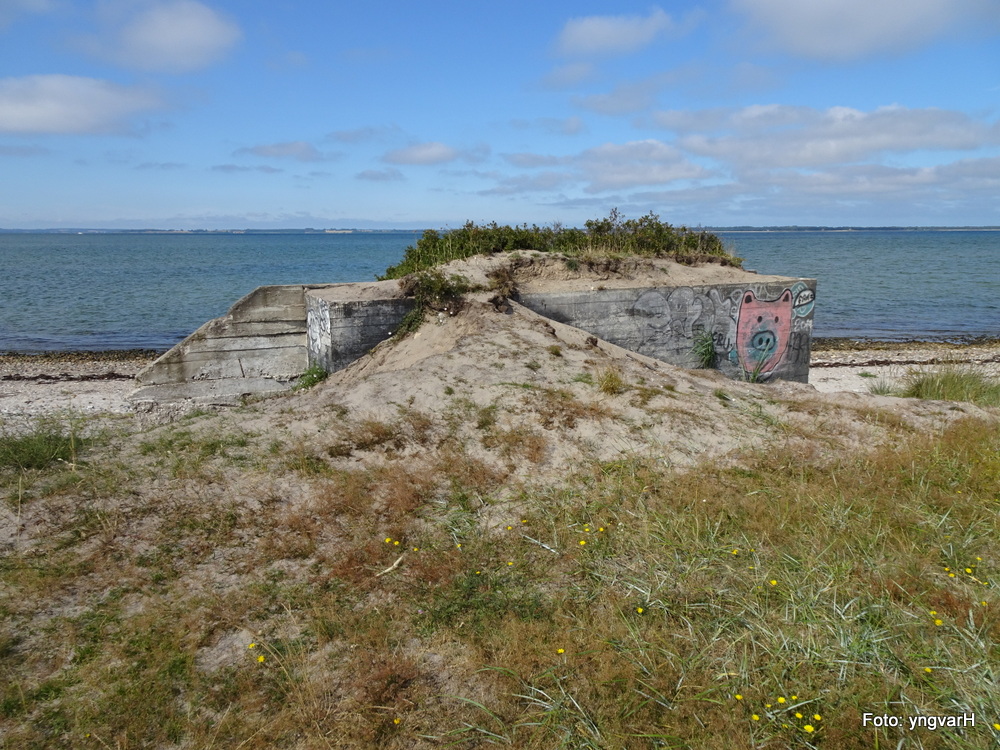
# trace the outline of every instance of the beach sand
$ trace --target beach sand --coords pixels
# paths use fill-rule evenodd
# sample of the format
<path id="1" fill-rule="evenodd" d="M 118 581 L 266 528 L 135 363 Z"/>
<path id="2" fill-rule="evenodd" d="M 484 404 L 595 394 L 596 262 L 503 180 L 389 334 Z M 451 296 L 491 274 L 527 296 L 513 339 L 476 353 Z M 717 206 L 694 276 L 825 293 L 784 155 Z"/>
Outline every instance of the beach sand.
<path id="1" fill-rule="evenodd" d="M 158 355 L 153 351 L 108 351 L 0 355 L 0 425 L 20 422 L 44 415 L 75 413 L 85 415 L 127 415 L 136 413 L 136 407 L 126 397 L 135 387 L 134 376 Z M 1000 377 L 1000 340 L 992 339 L 963 344 L 936 342 L 878 342 L 843 339 L 818 339 L 814 342 L 809 383 L 819 392 L 867 394 L 873 383 L 897 381 L 909 371 L 945 364 L 960 364 L 992 377 Z"/>

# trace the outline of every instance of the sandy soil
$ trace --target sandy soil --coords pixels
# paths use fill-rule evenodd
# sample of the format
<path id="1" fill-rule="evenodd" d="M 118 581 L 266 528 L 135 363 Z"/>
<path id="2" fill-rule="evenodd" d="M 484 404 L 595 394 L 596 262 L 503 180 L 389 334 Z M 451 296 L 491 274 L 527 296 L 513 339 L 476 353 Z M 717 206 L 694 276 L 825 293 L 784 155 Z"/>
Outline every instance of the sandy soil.
<path id="1" fill-rule="evenodd" d="M 135 388 L 134 375 L 156 357 L 152 352 L 80 352 L 33 355 L 12 354 L 0 355 L 0 425 L 16 423 L 42 415 L 63 413 L 127 415 L 136 414 L 136 407 L 126 397 Z M 867 395 L 872 384 L 881 380 L 895 381 L 912 369 L 930 367 L 942 363 L 961 363 L 994 377 L 1000 377 L 1000 340 L 963 344 L 932 342 L 868 342 L 839 339 L 815 341 L 809 383 L 820 393 L 847 392 Z"/>

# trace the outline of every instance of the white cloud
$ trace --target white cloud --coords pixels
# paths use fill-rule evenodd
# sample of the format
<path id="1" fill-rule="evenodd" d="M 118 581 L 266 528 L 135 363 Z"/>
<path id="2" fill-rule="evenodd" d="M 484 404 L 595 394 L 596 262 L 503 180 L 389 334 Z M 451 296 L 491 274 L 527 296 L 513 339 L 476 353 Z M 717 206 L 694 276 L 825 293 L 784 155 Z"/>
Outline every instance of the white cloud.
<path id="1" fill-rule="evenodd" d="M 446 163 L 456 160 L 459 156 L 459 151 L 440 142 L 426 142 L 388 151 L 384 156 L 384 160 L 390 163 L 413 165 L 429 165 Z"/>
<path id="2" fill-rule="evenodd" d="M 323 161 L 329 158 L 316 149 L 313 145 L 303 141 L 293 141 L 270 144 L 266 144 L 239 149 L 234 155 L 251 155 L 266 158 L 290 159 L 305 162 Z"/>
<path id="3" fill-rule="evenodd" d="M 221 59 L 241 39 L 242 33 L 236 23 L 197 0 L 113 0 L 102 8 L 109 28 L 104 35 L 85 38 L 82 45 L 94 55 L 131 68 L 158 72 L 185 73 L 201 69 Z"/>
<path id="4" fill-rule="evenodd" d="M 503 159 L 514 166 L 522 168 L 537 168 L 547 166 L 553 166 L 565 163 L 567 160 L 563 157 L 529 153 L 515 153 L 511 154 L 504 154 Z"/>
<path id="5" fill-rule="evenodd" d="M 959 28 L 987 25 L 996 29 L 1000 16 L 995 0 L 730 0 L 731 7 L 746 15 L 756 30 L 762 30 L 774 45 L 792 54 L 807 58 L 835 61 L 853 60 L 875 54 L 905 52 Z"/>
<path id="6" fill-rule="evenodd" d="M 50 12 L 55 9 L 55 2 L 52 0 L 0 0 L 0 29 L 3 29 L 15 20 L 16 16 L 33 13 L 45 13 Z"/>
<path id="7" fill-rule="evenodd" d="M 648 16 L 629 15 L 615 16 L 591 16 L 571 19 L 565 24 L 556 41 L 556 51 L 564 56 L 600 56 L 632 53 L 650 44 L 661 34 L 675 28 L 675 24 L 669 15 L 659 8 L 653 8 Z"/>
<path id="8" fill-rule="evenodd" d="M 355 175 L 357 179 L 381 182 L 396 181 L 401 181 L 405 179 L 404 175 L 398 170 L 394 168 L 388 168 L 383 170 L 365 170 Z"/>
<path id="9" fill-rule="evenodd" d="M 541 84 L 545 89 L 560 90 L 574 87 L 595 77 L 597 69 L 591 63 L 579 62 L 556 67 L 542 79 Z"/>
<path id="10" fill-rule="evenodd" d="M 226 173 L 241 173 L 254 171 L 269 174 L 276 174 L 285 171 L 281 169 L 264 165 L 254 167 L 231 164 L 216 165 L 211 167 L 211 170 Z"/>
<path id="11" fill-rule="evenodd" d="M 127 87 L 104 80 L 68 75 L 34 75 L 18 78 L 0 79 L 0 132 L 21 133 L 74 134 L 120 132 L 128 130 L 127 121 L 137 114 L 164 107 L 161 99 L 152 91 L 138 87 Z"/>
<path id="12" fill-rule="evenodd" d="M 643 81 L 621 84 L 609 93 L 591 95 L 584 97 L 573 98 L 576 104 L 587 109 L 606 115 L 619 115 L 636 113 L 648 109 L 654 104 L 656 96 L 662 84 L 657 79 L 648 79 Z"/>
<path id="13" fill-rule="evenodd" d="M 589 183 L 584 190 L 589 193 L 647 185 L 661 185 L 684 180 L 701 179 L 711 176 L 707 170 L 688 160 L 678 148 L 654 139 L 618 144 L 606 144 L 584 151 L 579 158 L 579 163 L 585 178 Z"/>
<path id="14" fill-rule="evenodd" d="M 726 162 L 740 168 L 766 169 L 781 168 L 803 168 L 858 162 L 888 153 L 903 153 L 931 150 L 941 151 L 972 150 L 1000 142 L 1000 125 L 976 120 L 963 113 L 933 108 L 913 109 L 896 106 L 883 107 L 867 112 L 845 107 L 832 107 L 826 110 L 784 105 L 757 105 L 737 110 L 709 110 L 701 112 L 663 112 L 654 117 L 659 124 L 682 134 L 675 143 L 686 151 Z"/>

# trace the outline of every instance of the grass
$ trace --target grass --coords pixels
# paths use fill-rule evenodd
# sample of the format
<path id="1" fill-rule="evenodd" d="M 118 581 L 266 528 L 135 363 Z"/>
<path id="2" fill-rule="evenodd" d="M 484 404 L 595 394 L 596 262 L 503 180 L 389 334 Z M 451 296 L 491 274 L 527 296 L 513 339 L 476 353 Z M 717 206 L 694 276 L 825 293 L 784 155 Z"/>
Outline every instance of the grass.
<path id="1" fill-rule="evenodd" d="M 44 469 L 56 462 L 75 464 L 78 452 L 85 447 L 86 441 L 77 434 L 78 428 L 75 424 L 64 425 L 57 421 L 49 419 L 40 421 L 29 431 L 23 434 L 0 435 L 0 471 L 7 470 L 27 471 Z"/>
<path id="2" fill-rule="evenodd" d="M 585 462 L 563 478 L 518 485 L 489 456 L 531 464 L 554 442 L 499 407 L 453 398 L 447 419 L 399 406 L 393 419 L 342 418 L 318 444 L 341 440 L 355 453 L 368 452 L 379 460 L 322 459 L 323 471 L 300 472 L 281 451 L 209 414 L 192 425 L 162 427 L 123 442 L 78 446 L 76 479 L 32 500 L 22 538 L 0 557 L 5 596 L 0 602 L 0 747 L 379 747 L 657 748 L 870 747 L 981 748 L 996 746 L 1000 717 L 1000 424 L 966 418 L 937 433 L 882 425 L 884 447 L 818 452 L 799 441 L 762 437 L 757 447 L 688 468 L 672 468 L 656 456 Z M 595 414 L 570 391 L 536 389 L 529 394 L 555 431 Z M 954 716 L 974 711 L 976 727 L 908 730 L 864 725 L 863 715 Z M 464 420 L 480 444 L 459 441 L 447 425 L 448 419 Z M 66 469 L 53 461 L 31 471 L 51 482 Z M 199 464 L 200 472 L 163 472 L 180 458 Z M 316 442 L 302 442 L 302 461 Z M 233 452 L 250 456 L 234 467 Z"/>
<path id="3" fill-rule="evenodd" d="M 948 366 L 926 371 L 914 371 L 907 374 L 902 380 L 898 395 L 905 397 L 927 399 L 971 402 L 984 406 L 1000 406 L 1000 381 L 985 376 L 971 369 L 955 366 Z"/>

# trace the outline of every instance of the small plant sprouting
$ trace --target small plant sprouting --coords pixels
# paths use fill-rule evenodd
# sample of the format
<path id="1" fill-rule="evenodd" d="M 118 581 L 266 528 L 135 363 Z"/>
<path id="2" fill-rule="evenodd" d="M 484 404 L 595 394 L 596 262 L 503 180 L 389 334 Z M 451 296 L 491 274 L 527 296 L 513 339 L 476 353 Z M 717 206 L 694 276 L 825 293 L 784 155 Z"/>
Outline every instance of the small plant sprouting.
<path id="1" fill-rule="evenodd" d="M 300 377 L 294 386 L 292 390 L 301 390 L 310 388 L 325 380 L 329 374 L 326 370 L 316 364 L 309 367 Z"/>
<path id="2" fill-rule="evenodd" d="M 541 364 L 535 360 L 531 360 L 524 365 L 528 368 L 533 371 L 537 371 L 541 368 Z"/>
<path id="3" fill-rule="evenodd" d="M 628 387 L 620 370 L 616 367 L 611 366 L 601 371 L 597 375 L 597 384 L 600 390 L 605 393 L 611 395 L 617 395 L 623 393 Z"/>
<path id="4" fill-rule="evenodd" d="M 713 369 L 716 365 L 717 357 L 714 338 L 710 331 L 703 331 L 695 337 L 692 349 L 692 353 L 697 364 L 700 369 Z"/>
<path id="5" fill-rule="evenodd" d="M 557 357 L 562 357 L 562 351 L 560 345 L 552 345 L 548 347 L 548 351 L 552 356 Z"/>
<path id="6" fill-rule="evenodd" d="M 442 272 L 436 269 L 418 271 L 399 280 L 399 285 L 404 293 L 415 300 L 414 308 L 406 314 L 393 337 L 399 339 L 419 328 L 423 321 L 428 309 L 447 312 L 453 315 L 461 308 L 463 295 L 473 290 L 473 286 L 462 276 L 455 274 L 446 277 Z"/>

